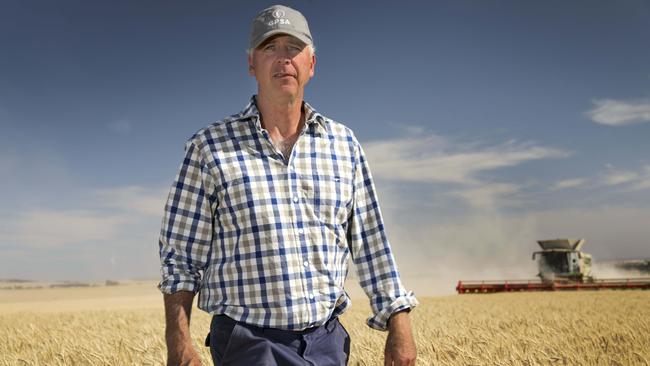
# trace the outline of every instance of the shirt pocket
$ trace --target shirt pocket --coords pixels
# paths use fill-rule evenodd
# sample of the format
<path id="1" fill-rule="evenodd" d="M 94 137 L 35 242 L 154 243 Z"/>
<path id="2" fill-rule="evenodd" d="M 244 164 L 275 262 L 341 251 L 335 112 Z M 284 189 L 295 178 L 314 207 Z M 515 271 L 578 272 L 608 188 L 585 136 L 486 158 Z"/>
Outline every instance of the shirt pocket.
<path id="1" fill-rule="evenodd" d="M 344 175 L 326 174 L 313 174 L 313 181 L 314 184 L 313 193 L 314 208 L 319 220 L 324 224 L 333 227 L 344 226 L 347 221 L 351 207 L 353 191 L 352 181 L 350 177 Z"/>
<path id="2" fill-rule="evenodd" d="M 231 215 L 233 206 L 239 205 L 247 200 L 247 197 L 250 193 L 250 188 L 247 183 L 246 177 L 242 173 L 236 174 L 231 173 L 229 174 L 224 174 L 221 184 L 216 187 L 216 192 L 218 203 L 218 209 L 214 212 L 221 217 Z"/>

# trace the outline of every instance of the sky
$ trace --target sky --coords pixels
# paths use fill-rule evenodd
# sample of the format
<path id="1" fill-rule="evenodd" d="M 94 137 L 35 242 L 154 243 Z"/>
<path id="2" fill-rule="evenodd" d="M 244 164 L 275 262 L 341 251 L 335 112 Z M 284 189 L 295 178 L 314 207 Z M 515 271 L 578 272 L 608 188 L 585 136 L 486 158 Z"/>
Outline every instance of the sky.
<path id="1" fill-rule="evenodd" d="M 395 2 L 287 1 L 307 17 L 316 47 L 316 73 L 307 87 L 306 100 L 320 112 L 352 128 L 368 155 L 391 242 L 405 284 L 421 292 L 452 290 L 458 279 L 533 278 L 537 271 L 530 255 L 537 249 L 536 240 L 554 238 L 586 238 L 584 250 L 593 254 L 595 260 L 650 258 L 650 15 L 650 3 L 643 1 L 475 1 Z M 42 1 L 2 0 L 0 28 L 0 278 L 91 281 L 159 277 L 158 237 L 165 198 L 182 158 L 185 141 L 198 129 L 244 108 L 257 86 L 247 73 L 246 52 L 253 16 L 273 2 L 255 1 Z"/>

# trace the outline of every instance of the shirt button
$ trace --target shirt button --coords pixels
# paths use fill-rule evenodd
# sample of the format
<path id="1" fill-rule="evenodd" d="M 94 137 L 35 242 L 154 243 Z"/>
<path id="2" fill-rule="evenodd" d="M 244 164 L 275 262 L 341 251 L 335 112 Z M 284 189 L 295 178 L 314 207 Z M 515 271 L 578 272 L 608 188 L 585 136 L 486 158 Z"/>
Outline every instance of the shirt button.
<path id="1" fill-rule="evenodd" d="M 314 299 L 314 295 L 313 294 L 309 294 L 309 297 L 312 301 Z"/>
<path id="2" fill-rule="evenodd" d="M 309 262 L 308 261 L 304 261 L 303 263 L 304 267 L 308 268 L 307 267 L 309 266 Z"/>
<path id="3" fill-rule="evenodd" d="M 299 198 L 297 195 L 293 197 L 293 201 L 294 203 L 298 203 L 299 202 Z"/>
<path id="4" fill-rule="evenodd" d="M 304 234 L 304 229 L 300 228 L 298 231 L 299 234 Z"/>

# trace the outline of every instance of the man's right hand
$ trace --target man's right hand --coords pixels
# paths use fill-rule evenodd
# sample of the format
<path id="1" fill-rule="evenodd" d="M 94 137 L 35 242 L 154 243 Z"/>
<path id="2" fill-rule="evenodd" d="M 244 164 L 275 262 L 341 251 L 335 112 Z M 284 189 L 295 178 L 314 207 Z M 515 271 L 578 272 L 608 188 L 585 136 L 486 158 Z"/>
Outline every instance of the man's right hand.
<path id="1" fill-rule="evenodd" d="M 199 355 L 192 345 L 190 333 L 190 323 L 192 304 L 194 296 L 194 292 L 180 291 L 173 294 L 164 294 L 166 325 L 165 336 L 167 345 L 168 355 L 167 366 L 194 366 L 201 365 L 201 361 Z"/>
<path id="2" fill-rule="evenodd" d="M 202 365 L 200 357 L 198 353 L 192 345 L 188 343 L 175 349 L 170 349 L 168 344 L 168 355 L 167 366 L 200 366 Z"/>

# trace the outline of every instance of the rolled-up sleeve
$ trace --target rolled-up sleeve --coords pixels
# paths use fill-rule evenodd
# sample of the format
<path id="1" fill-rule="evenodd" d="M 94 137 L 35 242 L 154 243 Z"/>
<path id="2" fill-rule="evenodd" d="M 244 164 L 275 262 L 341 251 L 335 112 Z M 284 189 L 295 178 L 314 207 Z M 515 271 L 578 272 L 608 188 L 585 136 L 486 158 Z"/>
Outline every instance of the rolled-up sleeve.
<path id="1" fill-rule="evenodd" d="M 365 155 L 361 147 L 357 145 L 355 174 L 353 211 L 349 219 L 348 236 L 348 242 L 359 279 L 359 283 L 370 300 L 373 315 L 367 319 L 367 324 L 372 328 L 380 330 L 386 330 L 388 321 L 391 315 L 399 311 L 415 307 L 419 303 L 412 292 L 407 292 L 401 282 L 396 264 L 385 232 L 384 225 L 374 185 Z"/>
<path id="2" fill-rule="evenodd" d="M 185 146 L 185 156 L 178 173 L 173 183 L 166 203 L 159 241 L 159 249 L 162 279 L 158 286 L 161 292 L 171 294 L 181 290 L 195 292 L 199 291 L 202 272 L 208 262 L 212 242 L 213 228 L 213 218 L 211 201 L 208 193 L 214 185 L 211 177 L 201 156 L 201 150 L 191 139 Z"/>

